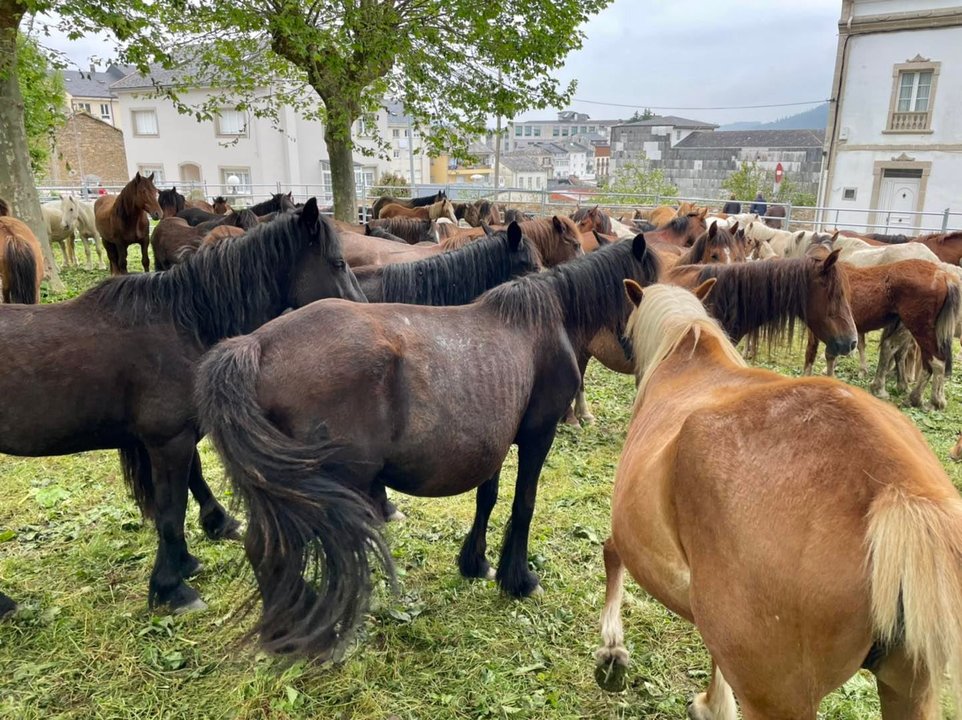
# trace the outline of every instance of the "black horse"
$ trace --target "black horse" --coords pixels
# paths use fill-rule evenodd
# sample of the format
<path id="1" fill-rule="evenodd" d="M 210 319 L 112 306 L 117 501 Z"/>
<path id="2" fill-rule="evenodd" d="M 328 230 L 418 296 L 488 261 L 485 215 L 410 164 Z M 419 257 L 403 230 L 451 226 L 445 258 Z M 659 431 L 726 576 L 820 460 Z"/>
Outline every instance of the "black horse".
<path id="1" fill-rule="evenodd" d="M 505 593 L 519 598 L 539 591 L 539 579 L 528 567 L 528 538 L 540 473 L 561 418 L 580 384 L 576 353 L 603 327 L 621 335 L 629 312 L 622 281 L 627 277 L 648 285 L 658 278 L 658 262 L 640 234 L 631 242 L 613 244 L 574 261 L 500 285 L 465 307 L 438 307 L 322 301 L 283 316 L 247 336 L 220 343 L 198 368 L 196 400 L 202 423 L 223 458 L 228 476 L 250 515 L 244 543 L 264 601 L 258 631 L 268 650 L 330 657 L 363 615 L 371 589 L 369 549 L 390 573 L 392 566 L 371 496 L 381 486 L 421 496 L 450 496 L 477 488 L 477 515 L 459 556 L 460 573 L 468 577 L 496 577 L 486 559 L 486 530 L 497 496 L 501 465 L 511 444 L 518 444 L 518 473 L 514 501 L 496 578 Z"/>
<path id="2" fill-rule="evenodd" d="M 158 535 L 158 550 L 149 588 L 150 604 L 169 604 L 175 611 L 200 607 L 204 603 L 184 579 L 195 573 L 200 563 L 188 552 L 183 530 L 189 488 L 200 505 L 201 522 L 207 536 L 214 539 L 236 534 L 237 523 L 216 500 L 203 479 L 196 443 L 201 437 L 192 398 L 195 367 L 201 356 L 221 338 L 247 333 L 289 308 L 331 297 L 364 300 L 353 274 L 343 261 L 338 235 L 319 214 L 313 198 L 301 211 L 260 226 L 232 242 L 206 247 L 169 271 L 109 279 L 74 300 L 40 306 L 0 305 L 0 398 L 0 452 L 22 456 L 60 455 L 98 449 L 119 448 L 124 476 L 145 515 L 154 519 Z"/>
<path id="3" fill-rule="evenodd" d="M 181 212 L 185 210 L 186 204 L 186 198 L 176 190 L 176 186 L 172 188 L 158 191 L 158 201 L 164 218 L 176 216 Z"/>
<path id="4" fill-rule="evenodd" d="M 371 219 L 378 219 L 380 211 L 389 204 L 398 204 L 408 208 L 428 206 L 447 198 L 445 191 L 443 190 L 431 195 L 408 199 L 397 198 L 389 196 L 383 196 L 378 198 L 371 208 Z"/>
<path id="5" fill-rule="evenodd" d="M 292 193 L 275 193 L 270 199 L 246 208 L 259 217 L 273 213 L 280 213 L 291 212 L 297 209 L 292 198 Z M 187 208 L 178 212 L 176 216 L 186 220 L 189 225 L 195 226 L 201 223 L 209 223 L 220 224 L 225 216 L 213 213 L 197 208 Z"/>

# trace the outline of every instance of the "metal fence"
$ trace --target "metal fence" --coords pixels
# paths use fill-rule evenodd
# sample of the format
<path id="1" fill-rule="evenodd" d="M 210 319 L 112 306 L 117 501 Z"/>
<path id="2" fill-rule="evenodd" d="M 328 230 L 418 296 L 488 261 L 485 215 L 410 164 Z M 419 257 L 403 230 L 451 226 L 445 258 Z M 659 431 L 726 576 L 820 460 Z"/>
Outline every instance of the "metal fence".
<path id="1" fill-rule="evenodd" d="M 393 195 L 402 191 L 413 197 L 429 195 L 443 190 L 453 202 L 469 202 L 485 199 L 538 215 L 569 214 L 580 207 L 600 206 L 616 217 L 641 209 L 686 201 L 718 211 L 726 201 L 715 198 L 610 193 L 596 188 L 560 186 L 552 188 L 496 187 L 474 184 L 417 184 L 408 188 L 389 186 L 370 186 L 360 183 L 356 189 L 359 221 L 368 219 L 370 207 L 379 195 Z M 767 203 L 768 208 L 784 208 L 784 218 L 768 215 L 762 217 L 781 220 L 783 229 L 847 229 L 856 231 L 913 235 L 962 229 L 962 210 L 924 211 L 899 214 L 888 209 L 823 206 L 794 206 L 789 203 Z M 161 189 L 176 186 L 186 197 L 197 196 L 208 200 L 223 195 L 232 206 L 240 208 L 260 202 L 274 193 L 291 192 L 298 203 L 315 196 L 325 212 L 331 213 L 333 198 L 330 188 L 320 184 L 250 184 L 239 187 L 218 184 L 165 182 L 157 184 Z M 38 188 L 42 202 L 54 200 L 66 193 L 75 193 L 92 200 L 104 192 L 117 193 L 122 185 L 92 187 L 72 186 L 46 186 Z M 740 200 L 743 212 L 747 213 L 754 199 Z"/>

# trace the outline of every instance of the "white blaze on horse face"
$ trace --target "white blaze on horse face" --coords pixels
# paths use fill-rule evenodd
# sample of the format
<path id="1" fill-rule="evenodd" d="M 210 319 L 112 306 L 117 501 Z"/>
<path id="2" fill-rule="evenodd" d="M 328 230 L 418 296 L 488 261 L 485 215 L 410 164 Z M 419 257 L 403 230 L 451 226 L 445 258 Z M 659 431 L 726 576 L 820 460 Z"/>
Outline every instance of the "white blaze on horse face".
<path id="1" fill-rule="evenodd" d="M 725 264 L 731 264 L 732 262 L 731 249 L 726 247 L 724 250 L 725 256 Z"/>

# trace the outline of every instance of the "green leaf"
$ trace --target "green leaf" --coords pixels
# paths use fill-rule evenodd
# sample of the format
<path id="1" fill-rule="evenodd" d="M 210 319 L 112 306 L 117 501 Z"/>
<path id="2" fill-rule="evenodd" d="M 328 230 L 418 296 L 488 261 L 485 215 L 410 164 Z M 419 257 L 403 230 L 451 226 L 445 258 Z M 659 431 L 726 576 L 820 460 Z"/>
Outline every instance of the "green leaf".
<path id="1" fill-rule="evenodd" d="M 70 492 L 63 488 L 57 485 L 50 485 L 36 490 L 34 497 L 39 505 L 46 509 L 50 509 L 70 497 Z"/>
<path id="2" fill-rule="evenodd" d="M 0 543 L 7 542 L 17 537 L 16 531 L 12 529 L 4 529 L 0 531 Z"/>

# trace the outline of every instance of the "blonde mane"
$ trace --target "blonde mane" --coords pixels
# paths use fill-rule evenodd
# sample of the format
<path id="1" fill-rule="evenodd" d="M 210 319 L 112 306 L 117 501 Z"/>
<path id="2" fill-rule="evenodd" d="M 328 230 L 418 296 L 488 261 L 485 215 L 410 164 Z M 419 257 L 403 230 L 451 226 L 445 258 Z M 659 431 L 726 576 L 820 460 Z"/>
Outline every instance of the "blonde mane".
<path id="1" fill-rule="evenodd" d="M 660 364 L 673 353 L 690 332 L 694 332 L 696 346 L 703 333 L 717 338 L 726 357 L 739 367 L 745 367 L 746 363 L 717 322 L 709 316 L 700 300 L 689 290 L 671 285 L 657 284 L 645 288 L 640 306 L 634 309 L 629 319 L 626 332 L 632 343 L 636 376 L 639 380 L 636 403 L 640 403 L 651 377 Z"/>

